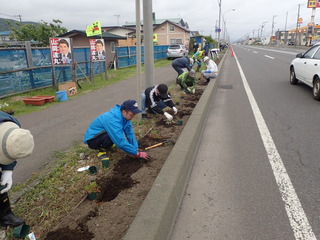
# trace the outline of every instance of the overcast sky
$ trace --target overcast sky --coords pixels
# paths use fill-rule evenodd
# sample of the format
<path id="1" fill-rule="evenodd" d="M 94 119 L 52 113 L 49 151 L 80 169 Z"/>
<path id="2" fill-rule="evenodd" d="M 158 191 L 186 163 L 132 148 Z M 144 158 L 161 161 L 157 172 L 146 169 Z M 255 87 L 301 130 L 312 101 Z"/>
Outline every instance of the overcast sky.
<path id="1" fill-rule="evenodd" d="M 261 36 L 261 26 L 264 22 L 262 36 L 270 35 L 272 31 L 272 23 L 274 19 L 273 33 L 277 30 L 292 29 L 296 29 L 296 20 L 298 16 L 298 7 L 300 3 L 300 17 L 303 18 L 303 26 L 311 21 L 312 9 L 306 7 L 308 0 L 287 0 L 283 1 L 275 0 L 244 0 L 238 1 L 232 0 L 203 0 L 199 1 L 193 0 L 153 0 L 152 7 L 157 19 L 176 18 L 181 18 L 188 23 L 191 31 L 196 31 L 205 36 L 210 35 L 214 38 L 216 38 L 215 26 L 219 24 L 219 1 L 221 2 L 221 20 L 220 25 L 223 31 L 224 24 L 223 18 L 226 23 L 226 28 L 231 40 L 237 40 L 242 38 L 246 35 L 257 37 L 258 31 Z M 2 2 L 0 10 L 0 17 L 19 20 L 18 14 L 21 16 L 22 21 L 32 21 L 39 22 L 43 20 L 51 23 L 53 19 L 58 19 L 62 21 L 62 26 L 70 30 L 85 30 L 86 26 L 100 19 L 102 26 L 113 26 L 122 25 L 126 22 L 135 22 L 135 6 L 136 0 L 119 0 L 113 1 L 99 0 L 89 1 L 69 0 L 57 2 L 38 0 L 12 0 Z M 320 7 L 315 14 L 315 23 L 320 23 Z M 225 36 L 222 30 L 220 38 Z M 141 20 L 143 14 L 141 9 Z M 143 5 L 142 0 L 141 1 L 141 8 Z"/>

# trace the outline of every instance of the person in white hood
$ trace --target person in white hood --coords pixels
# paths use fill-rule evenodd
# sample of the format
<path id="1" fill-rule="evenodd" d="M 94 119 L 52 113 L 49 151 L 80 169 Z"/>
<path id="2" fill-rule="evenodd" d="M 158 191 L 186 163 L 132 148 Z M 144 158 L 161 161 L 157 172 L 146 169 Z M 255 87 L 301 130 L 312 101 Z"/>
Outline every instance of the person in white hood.
<path id="1" fill-rule="evenodd" d="M 206 66 L 207 66 L 206 70 L 202 71 L 202 77 L 208 82 L 209 82 L 211 78 L 216 78 L 218 75 L 218 68 L 215 62 L 207 56 L 203 59 Z"/>

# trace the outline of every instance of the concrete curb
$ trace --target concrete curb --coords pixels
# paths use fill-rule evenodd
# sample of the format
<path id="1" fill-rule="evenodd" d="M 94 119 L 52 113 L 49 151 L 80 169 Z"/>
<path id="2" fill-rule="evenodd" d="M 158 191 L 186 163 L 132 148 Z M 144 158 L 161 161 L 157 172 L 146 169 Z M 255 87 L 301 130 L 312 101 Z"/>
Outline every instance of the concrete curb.
<path id="1" fill-rule="evenodd" d="M 146 240 L 165 239 L 169 239 L 185 191 L 199 145 L 200 140 L 205 126 L 211 101 L 219 82 L 219 76 L 218 79 L 212 79 L 206 88 L 193 111 L 179 138 L 167 159 L 153 185 L 147 196 L 141 206 L 136 216 L 123 239 L 126 240 L 133 240 L 142 239 Z M 229 51 L 227 51 L 219 64 L 220 69 Z"/>

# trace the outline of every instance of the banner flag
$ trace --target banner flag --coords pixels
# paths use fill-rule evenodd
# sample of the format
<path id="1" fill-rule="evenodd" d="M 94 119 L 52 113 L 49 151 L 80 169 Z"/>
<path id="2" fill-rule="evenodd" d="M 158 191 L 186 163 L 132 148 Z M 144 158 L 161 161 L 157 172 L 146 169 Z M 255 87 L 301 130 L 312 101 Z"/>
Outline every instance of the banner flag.
<path id="1" fill-rule="evenodd" d="M 88 37 L 91 36 L 100 35 L 102 34 L 101 27 L 101 22 L 99 21 L 94 22 L 92 25 L 87 26 L 86 30 L 86 34 Z"/>

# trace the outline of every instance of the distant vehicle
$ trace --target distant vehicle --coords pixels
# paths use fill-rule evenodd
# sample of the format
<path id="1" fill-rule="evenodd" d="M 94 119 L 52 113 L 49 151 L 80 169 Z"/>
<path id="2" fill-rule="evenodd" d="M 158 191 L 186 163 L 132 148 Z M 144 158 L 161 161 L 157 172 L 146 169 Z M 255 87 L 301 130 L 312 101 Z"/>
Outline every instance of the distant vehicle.
<path id="1" fill-rule="evenodd" d="M 312 47 L 303 54 L 301 53 L 297 54 L 295 59 L 291 62 L 290 69 L 290 84 L 295 85 L 300 81 L 313 89 L 313 96 L 315 100 L 320 100 L 320 42 Z"/>
<path id="2" fill-rule="evenodd" d="M 293 45 L 294 45 L 294 42 L 288 42 L 288 46 Z"/>
<path id="3" fill-rule="evenodd" d="M 172 59 L 182 57 L 187 57 L 188 55 L 188 51 L 184 45 L 181 45 L 178 44 L 174 45 L 170 45 L 166 51 L 167 55 L 167 59 Z"/>

